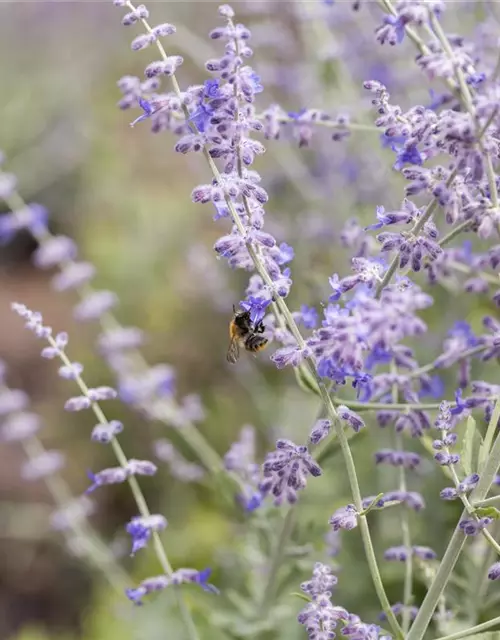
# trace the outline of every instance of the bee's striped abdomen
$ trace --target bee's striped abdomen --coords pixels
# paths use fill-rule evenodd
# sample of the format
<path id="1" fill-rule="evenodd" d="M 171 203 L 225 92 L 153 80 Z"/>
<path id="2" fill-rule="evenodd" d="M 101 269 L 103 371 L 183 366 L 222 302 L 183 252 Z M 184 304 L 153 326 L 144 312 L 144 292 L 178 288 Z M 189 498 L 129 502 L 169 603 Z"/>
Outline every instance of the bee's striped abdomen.
<path id="1" fill-rule="evenodd" d="M 266 347 L 268 343 L 268 339 L 260 335 L 252 334 L 246 339 L 245 344 L 245 348 L 249 351 L 253 352 L 257 352 L 262 350 Z"/>

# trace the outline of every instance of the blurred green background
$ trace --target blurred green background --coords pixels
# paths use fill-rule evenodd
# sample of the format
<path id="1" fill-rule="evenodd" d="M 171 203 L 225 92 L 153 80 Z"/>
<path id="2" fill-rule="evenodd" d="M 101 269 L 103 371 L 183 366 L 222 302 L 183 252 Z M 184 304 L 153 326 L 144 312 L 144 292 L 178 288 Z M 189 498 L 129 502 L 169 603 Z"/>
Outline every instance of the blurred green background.
<path id="1" fill-rule="evenodd" d="M 291 371 L 276 371 L 266 354 L 241 360 L 233 370 L 226 364 L 227 330 L 232 304 L 244 298 L 248 274 L 232 272 L 212 252 L 213 242 L 228 229 L 226 221 L 213 222 L 211 207 L 191 204 L 191 188 L 210 179 L 203 157 L 175 155 L 172 135 L 151 135 L 147 121 L 131 130 L 129 123 L 138 113 L 117 110 L 117 80 L 124 75 L 139 75 L 156 54 L 152 48 L 133 54 L 128 44 L 140 31 L 120 26 L 122 11 L 105 2 L 6 2 L 0 4 L 0 146 L 8 156 L 7 170 L 17 174 L 22 197 L 49 207 L 51 231 L 76 238 L 81 257 L 97 265 L 96 286 L 119 293 L 118 320 L 147 331 L 146 359 L 152 364 L 166 362 L 176 369 L 179 396 L 200 393 L 207 414 L 199 429 L 222 456 L 247 423 L 259 432 L 257 458 L 260 462 L 279 434 L 304 442 L 319 410 L 318 401 L 298 388 Z M 26 484 L 18 478 L 24 454 L 16 445 L 1 444 L 0 455 L 0 637 L 22 640 L 74 639 L 184 638 L 171 593 L 162 593 L 143 608 L 133 608 L 50 529 L 51 498 L 42 483 Z M 413 64 L 414 51 L 408 41 L 396 50 L 377 46 L 372 35 L 381 15 L 373 2 L 356 15 L 345 2 L 331 8 L 320 2 L 237 2 L 238 18 L 254 31 L 254 65 L 266 88 L 258 97 L 258 112 L 277 101 L 287 110 L 319 106 L 334 116 L 347 112 L 354 121 L 371 124 L 375 118 L 361 81 L 376 78 L 386 82 L 395 100 L 405 107 L 429 101 L 429 86 Z M 265 143 L 269 151 L 255 164 L 271 197 L 267 210 L 267 229 L 293 246 L 291 310 L 328 300 L 328 276 L 349 273 L 349 253 L 340 247 L 339 236 L 346 219 L 356 216 L 364 225 L 374 220 L 376 204 L 396 209 L 403 198 L 404 178 L 392 172 L 393 152 L 381 148 L 378 132 L 355 133 L 344 142 L 332 142 L 327 130 L 317 132 L 309 149 L 299 149 L 291 136 Z M 142 482 L 152 510 L 166 514 L 170 526 L 162 536 L 174 567 L 214 567 L 213 581 L 223 593 L 217 599 L 187 586 L 186 598 L 204 638 L 240 637 L 231 617 L 261 585 L 283 513 L 272 508 L 250 520 L 243 517 L 228 495 L 224 479 L 207 477 L 201 484 L 181 484 L 161 462 L 159 474 Z M 39 345 L 9 310 L 14 299 L 42 312 L 48 324 L 70 333 L 70 356 L 84 364 L 88 385 L 113 384 L 113 378 L 95 351 L 96 326 L 77 326 L 71 316 L 75 298 L 51 291 L 48 274 L 37 272 L 29 261 L 36 244 L 24 233 L 0 252 L 0 355 L 9 366 L 8 385 L 26 390 L 46 423 L 41 435 L 45 446 L 66 451 L 69 462 L 63 474 L 77 496 L 87 488 L 86 470 L 115 465 L 111 450 L 89 442 L 92 417 L 63 413 L 63 403 L 75 390 L 57 377 L 54 363 L 39 359 Z M 304 638 L 306 633 L 294 620 L 303 603 L 291 595 L 310 574 L 314 560 L 326 560 L 324 539 L 330 514 L 351 499 L 341 459 L 335 456 L 300 498 L 294 539 L 297 555 L 287 559 L 280 584 L 276 626 L 261 638 Z M 167 40 L 168 51 L 185 57 L 178 77 L 183 87 L 206 80 L 203 62 L 221 53 L 206 32 L 219 24 L 216 2 L 155 2 L 150 5 L 151 23 L 174 22 L 179 32 Z M 98 490 L 92 522 L 135 581 L 161 572 L 150 548 L 131 560 L 123 525 L 136 513 L 127 485 Z M 458 507 L 438 501 L 445 479 L 430 461 L 410 478 L 410 489 L 422 491 L 428 503 L 424 514 L 410 515 L 414 540 L 441 553 L 459 513 Z M 431 331 L 416 351 L 422 364 L 434 358 L 451 323 L 465 318 L 478 330 L 482 315 L 492 310 L 487 296 L 464 299 L 452 282 L 448 288 L 434 288 L 435 305 L 422 314 Z M 343 538 L 336 602 L 372 622 L 380 611 L 366 569 L 357 531 Z M 153 439 L 168 436 L 188 460 L 198 461 L 174 431 L 111 402 L 107 414 L 124 422 L 123 446 L 130 457 L 151 457 Z M 398 475 L 371 465 L 373 451 L 391 445 L 391 434 L 378 429 L 368 415 L 369 433 L 352 444 L 364 495 L 395 488 Z M 400 543 L 398 509 L 370 517 L 378 558 L 386 547 Z M 474 37 L 474 24 L 486 16 L 482 2 L 454 4 L 446 25 Z M 385 563 L 382 571 L 391 602 L 401 599 L 403 566 Z M 475 366 L 473 376 L 492 380 L 497 365 Z M 454 377 L 447 377 L 448 397 L 454 392 Z M 414 589 L 420 599 L 426 586 L 420 581 Z M 223 618 L 224 630 L 214 631 L 214 622 Z"/>

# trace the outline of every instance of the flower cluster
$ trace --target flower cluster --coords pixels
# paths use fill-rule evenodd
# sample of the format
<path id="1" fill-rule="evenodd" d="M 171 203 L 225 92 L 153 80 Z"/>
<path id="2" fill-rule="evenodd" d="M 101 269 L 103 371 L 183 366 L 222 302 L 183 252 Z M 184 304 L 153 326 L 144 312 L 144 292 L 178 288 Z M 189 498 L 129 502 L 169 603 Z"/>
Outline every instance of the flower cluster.
<path id="1" fill-rule="evenodd" d="M 298 614 L 298 622 L 304 625 L 310 640 L 325 640 L 336 637 L 336 632 L 341 624 L 340 634 L 344 637 L 353 639 L 388 640 L 389 636 L 381 635 L 380 626 L 363 623 L 359 617 L 349 613 L 345 608 L 332 604 L 332 588 L 337 584 L 337 578 L 333 575 L 330 567 L 318 562 L 314 567 L 312 579 L 301 584 L 301 590 L 311 598 L 310 603 Z"/>
<path id="2" fill-rule="evenodd" d="M 305 488 L 308 476 L 319 477 L 323 471 L 313 459 L 306 446 L 299 446 L 289 440 L 281 439 L 276 442 L 276 450 L 267 455 L 262 467 L 263 473 L 263 478 L 259 485 L 259 489 L 264 495 L 270 493 L 274 496 L 274 505 L 280 505 L 284 500 L 292 504 L 298 499 L 297 492 Z"/>

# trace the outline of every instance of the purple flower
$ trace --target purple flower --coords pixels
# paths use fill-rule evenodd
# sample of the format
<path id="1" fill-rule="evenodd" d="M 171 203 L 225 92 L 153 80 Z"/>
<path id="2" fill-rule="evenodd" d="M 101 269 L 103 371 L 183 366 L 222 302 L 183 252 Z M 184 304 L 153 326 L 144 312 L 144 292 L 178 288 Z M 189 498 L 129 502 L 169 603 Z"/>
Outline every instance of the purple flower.
<path id="1" fill-rule="evenodd" d="M 279 256 L 277 262 L 281 265 L 285 264 L 293 260 L 294 256 L 294 248 L 284 242 L 279 245 Z"/>
<path id="2" fill-rule="evenodd" d="M 306 305 L 301 305 L 300 315 L 303 325 L 308 329 L 312 329 L 316 328 L 318 321 L 318 313 L 314 307 L 309 307 Z"/>
<path id="3" fill-rule="evenodd" d="M 301 588 L 312 600 L 301 610 L 297 617 L 298 622 L 306 627 L 308 637 L 312 639 L 317 638 L 335 638 L 335 629 L 340 621 L 346 622 L 349 618 L 349 613 L 344 608 L 333 605 L 331 601 L 332 589 L 337 584 L 337 578 L 333 575 L 330 567 L 321 563 L 315 563 L 312 579 L 302 583 Z"/>
<path id="4" fill-rule="evenodd" d="M 467 493 L 471 491 L 476 487 L 478 483 L 480 478 L 479 474 L 475 473 L 464 478 L 457 486 L 457 493 L 461 495 Z"/>
<path id="5" fill-rule="evenodd" d="M 210 568 L 206 568 L 201 571 L 198 571 L 194 569 L 182 568 L 174 572 L 171 577 L 171 583 L 175 584 L 192 583 L 197 584 L 205 591 L 218 594 L 219 590 L 213 585 L 207 582 L 212 572 Z"/>
<path id="6" fill-rule="evenodd" d="M 311 356 L 311 351 L 308 347 L 301 349 L 295 345 L 291 345 L 278 350 L 271 356 L 271 360 L 275 363 L 277 368 L 281 369 L 287 366 L 299 367 L 304 361 L 304 360 Z"/>
<path id="7" fill-rule="evenodd" d="M 405 562 L 412 554 L 412 550 L 406 547 L 402 546 L 396 547 L 391 547 L 387 549 L 384 553 L 384 559 L 390 561 L 394 561 Z"/>
<path id="8" fill-rule="evenodd" d="M 128 475 L 127 471 L 121 467 L 110 467 L 112 468 L 107 468 L 95 474 L 89 471 L 88 470 L 88 475 L 92 483 L 86 491 L 87 494 L 92 492 L 99 487 L 105 485 L 123 483 L 127 479 Z"/>
<path id="9" fill-rule="evenodd" d="M 337 409 L 338 416 L 343 420 L 347 422 L 350 427 L 357 433 L 365 426 L 364 422 L 360 416 L 354 412 L 343 405 L 339 405 Z"/>
<path id="10" fill-rule="evenodd" d="M 400 171 L 405 164 L 422 165 L 423 161 L 422 156 L 418 150 L 416 144 L 410 144 L 402 147 L 397 153 L 396 157 L 396 161 L 393 167 L 395 170 Z"/>
<path id="11" fill-rule="evenodd" d="M 388 15 L 383 18 L 385 23 L 394 27 L 394 31 L 396 38 L 398 44 L 402 42 L 404 38 L 405 34 L 405 27 L 407 20 L 405 20 L 403 16 L 397 16 Z"/>
<path id="12" fill-rule="evenodd" d="M 462 402 L 463 390 L 460 388 L 455 391 L 455 407 L 450 408 L 450 412 L 452 416 L 456 416 L 461 414 L 467 410 L 467 406 L 466 402 Z"/>
<path id="13" fill-rule="evenodd" d="M 271 298 L 265 298 L 250 296 L 244 301 L 240 302 L 240 307 L 244 310 L 250 312 L 250 317 L 253 324 L 259 323 L 264 317 L 266 308 L 271 304 L 272 300 Z"/>
<path id="14" fill-rule="evenodd" d="M 203 133 L 206 129 L 209 122 L 213 114 L 213 110 L 210 104 L 204 102 L 200 102 L 197 107 L 195 111 L 190 115 L 189 120 L 193 122 L 199 132 Z"/>
<path id="15" fill-rule="evenodd" d="M 123 431 L 123 424 L 119 421 L 115 420 L 111 420 L 110 422 L 102 424 L 97 424 L 93 429 L 91 435 L 91 440 L 97 442 L 104 444 L 110 443 L 113 438 Z"/>
<path id="16" fill-rule="evenodd" d="M 437 558 L 437 554 L 430 547 L 415 545 L 412 548 L 413 555 L 423 560 L 432 560 Z"/>
<path id="17" fill-rule="evenodd" d="M 436 375 L 437 376 L 428 377 L 420 381 L 421 387 L 419 393 L 419 398 L 430 397 L 437 400 L 441 398 L 445 392 L 445 386 L 443 381 L 441 377 Z"/>
<path id="18" fill-rule="evenodd" d="M 375 453 L 375 460 L 376 464 L 389 464 L 393 466 L 401 466 L 407 469 L 416 469 L 420 464 L 421 458 L 417 453 L 406 451 L 400 451 L 387 449 L 383 449 Z"/>
<path id="19" fill-rule="evenodd" d="M 297 492 L 305 488 L 308 476 L 319 477 L 323 471 L 309 453 L 306 446 L 299 446 L 288 440 L 281 439 L 276 442 L 276 451 L 267 454 L 265 461 L 262 467 L 264 477 L 259 485 L 260 491 L 264 494 L 272 493 L 274 497 L 274 504 L 278 506 L 285 500 L 291 504 L 297 501 Z"/>
<path id="20" fill-rule="evenodd" d="M 77 412 L 88 409 L 92 406 L 92 402 L 89 397 L 81 395 L 70 398 L 67 400 L 64 406 L 65 410 L 71 412 Z"/>
<path id="21" fill-rule="evenodd" d="M 383 507 L 388 503 L 394 502 L 405 503 L 410 508 L 417 512 L 425 507 L 425 502 L 422 496 L 418 492 L 412 491 L 405 491 L 398 490 L 385 493 L 383 497 L 377 502 L 377 507 Z M 369 503 L 363 508 L 366 508 L 373 500 L 372 498 L 366 501 Z"/>
<path id="22" fill-rule="evenodd" d="M 500 577 L 500 562 L 496 562 L 492 565 L 491 565 L 488 571 L 488 579 L 493 580 L 498 580 Z"/>
<path id="23" fill-rule="evenodd" d="M 170 579 L 165 575 L 158 576 L 152 577 L 143 580 L 138 588 L 128 588 L 125 592 L 128 598 L 137 605 L 142 605 L 142 599 L 150 593 L 162 590 L 171 584 Z"/>
<path id="24" fill-rule="evenodd" d="M 73 240 L 65 236 L 59 236 L 52 236 L 40 245 L 33 255 L 33 259 L 35 266 L 41 269 L 50 269 L 66 262 L 71 261 L 77 256 L 77 247 Z"/>
<path id="25" fill-rule="evenodd" d="M 463 519 L 459 523 L 459 527 L 465 535 L 474 536 L 491 523 L 492 519 L 488 517 L 484 517 L 477 520 L 470 518 Z"/>
<path id="26" fill-rule="evenodd" d="M 452 487 L 446 487 L 440 491 L 440 497 L 444 500 L 453 500 L 457 498 L 458 497 L 458 493 L 456 489 Z"/>
<path id="27" fill-rule="evenodd" d="M 30 231 L 35 236 L 43 232 L 47 225 L 48 213 L 44 207 L 36 203 L 32 203 L 22 208 L 0 216 L 0 246 L 11 241 L 17 232 L 23 229 Z M 2 186 L 5 188 L 8 174 L 4 174 L 0 173 L 0 198 L 2 194 Z M 13 182 L 11 187 L 15 188 L 15 183 Z"/>
<path id="28" fill-rule="evenodd" d="M 154 112 L 153 108 L 149 101 L 143 98 L 139 98 L 138 100 L 139 106 L 143 109 L 143 113 L 132 122 L 130 124 L 131 127 L 133 127 L 138 123 L 146 119 L 151 117 Z"/>
<path id="29" fill-rule="evenodd" d="M 310 436 L 310 442 L 315 445 L 324 439 L 330 433 L 332 424 L 329 419 L 321 419 L 316 422 L 311 431 Z"/>
<path id="30" fill-rule="evenodd" d="M 457 464 L 460 460 L 460 454 L 454 454 L 448 453 L 444 451 L 440 451 L 434 455 L 434 459 L 442 466 L 449 466 Z"/>
<path id="31" fill-rule="evenodd" d="M 335 532 L 340 529 L 349 530 L 357 527 L 358 512 L 353 504 L 349 504 L 336 510 L 329 520 L 329 524 L 331 524 Z"/>
<path id="32" fill-rule="evenodd" d="M 165 517 L 159 514 L 154 514 L 147 516 L 137 516 L 132 518 L 126 526 L 126 531 L 132 538 L 132 545 L 131 556 L 135 555 L 136 552 L 146 546 L 153 532 L 157 532 L 165 530 L 167 526 L 167 521 Z"/>
<path id="33" fill-rule="evenodd" d="M 406 141 L 407 137 L 406 135 L 388 135 L 385 131 L 380 137 L 382 148 L 389 148 L 393 151 L 397 151 L 398 147 L 397 145 L 402 145 Z"/>
<path id="34" fill-rule="evenodd" d="M 302 108 L 297 112 L 290 111 L 288 112 L 288 116 L 294 120 L 299 120 L 307 111 L 307 109 L 306 108 Z"/>
<path id="35" fill-rule="evenodd" d="M 156 474 L 157 470 L 157 466 L 149 460 L 135 459 L 129 459 L 126 464 L 126 469 L 127 477 L 131 475 L 142 475 L 151 476 Z"/>
<path id="36" fill-rule="evenodd" d="M 332 570 L 328 565 L 317 562 L 314 567 L 312 578 L 306 582 L 303 582 L 300 586 L 301 590 L 307 594 L 313 597 L 327 592 L 331 592 L 333 587 L 337 584 L 338 581 L 335 575 L 333 575 Z"/>

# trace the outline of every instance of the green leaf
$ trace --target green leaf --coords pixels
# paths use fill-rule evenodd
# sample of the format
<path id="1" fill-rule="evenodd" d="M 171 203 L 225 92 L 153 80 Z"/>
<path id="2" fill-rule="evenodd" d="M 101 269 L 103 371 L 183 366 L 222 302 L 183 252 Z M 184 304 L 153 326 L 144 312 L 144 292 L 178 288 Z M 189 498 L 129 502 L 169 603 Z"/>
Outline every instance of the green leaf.
<path id="1" fill-rule="evenodd" d="M 369 513 L 372 509 L 377 508 L 377 502 L 383 497 L 384 493 L 383 492 L 378 494 L 368 506 L 368 507 L 361 512 L 360 515 L 365 515 Z"/>
<path id="2" fill-rule="evenodd" d="M 305 366 L 301 365 L 300 367 L 294 368 L 294 371 L 297 382 L 302 389 L 307 392 L 311 392 L 316 395 L 321 396 L 320 391 L 315 379 L 309 371 Z"/>
<path id="3" fill-rule="evenodd" d="M 304 594 L 299 592 L 292 592 L 288 595 L 297 597 L 309 603 L 309 602 L 313 601 L 311 599 Z"/>
<path id="4" fill-rule="evenodd" d="M 500 511 L 496 508 L 492 506 L 487 507 L 477 507 L 474 511 L 475 514 L 480 517 L 488 517 L 496 520 L 500 518 Z"/>
<path id="5" fill-rule="evenodd" d="M 491 443 L 486 441 L 481 437 L 481 443 L 479 448 L 478 461 L 478 473 L 481 474 L 484 469 L 484 467 L 489 456 Z"/>
<path id="6" fill-rule="evenodd" d="M 466 428 L 462 444 L 461 455 L 461 460 L 462 466 L 467 477 L 473 473 L 473 458 L 474 440 L 477 433 L 476 422 L 472 415 L 469 415 L 467 421 Z"/>

